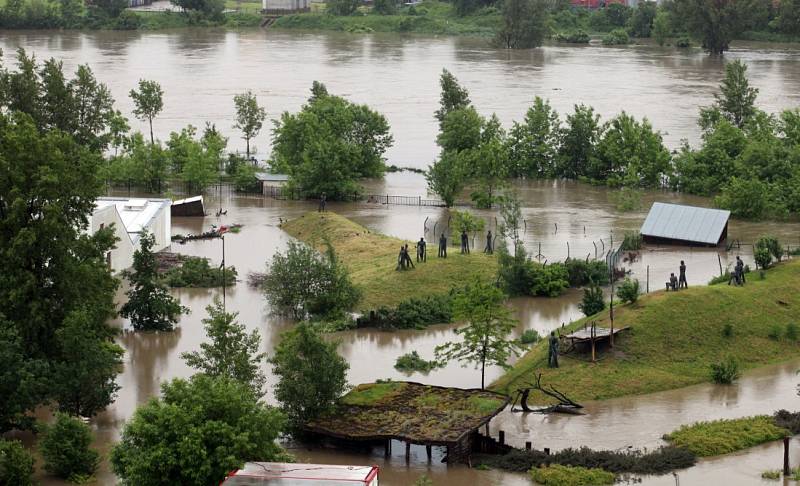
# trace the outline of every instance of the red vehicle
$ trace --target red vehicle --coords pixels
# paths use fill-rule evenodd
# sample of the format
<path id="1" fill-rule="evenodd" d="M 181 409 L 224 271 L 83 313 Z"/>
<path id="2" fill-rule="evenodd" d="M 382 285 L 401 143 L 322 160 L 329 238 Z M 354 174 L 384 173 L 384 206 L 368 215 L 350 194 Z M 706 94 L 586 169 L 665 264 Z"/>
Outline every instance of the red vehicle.
<path id="1" fill-rule="evenodd" d="M 262 485 L 279 486 L 308 486 L 312 485 L 329 486 L 379 486 L 378 479 L 379 467 L 375 466 L 322 465 L 314 464 L 283 463 L 247 462 L 242 469 L 231 472 L 221 484 L 226 486 L 239 485 L 258 486 Z"/>

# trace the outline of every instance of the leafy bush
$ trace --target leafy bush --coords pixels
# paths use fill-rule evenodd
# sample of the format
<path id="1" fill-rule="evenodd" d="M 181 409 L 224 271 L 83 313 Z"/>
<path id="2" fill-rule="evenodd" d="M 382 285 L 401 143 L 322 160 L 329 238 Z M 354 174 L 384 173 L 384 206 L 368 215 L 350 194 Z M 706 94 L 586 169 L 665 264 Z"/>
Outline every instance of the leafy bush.
<path id="1" fill-rule="evenodd" d="M 755 245 L 755 249 L 763 248 L 767 250 L 772 258 L 779 262 L 780 262 L 783 256 L 783 250 L 779 241 L 773 236 L 763 236 L 758 239 Z"/>
<path id="2" fill-rule="evenodd" d="M 348 16 L 354 14 L 361 2 L 358 0 L 330 0 L 326 3 L 327 7 L 327 12 L 334 15 L 343 16 Z"/>
<path id="3" fill-rule="evenodd" d="M 622 302 L 634 304 L 637 300 L 639 295 L 640 285 L 638 279 L 631 280 L 630 278 L 626 278 L 620 285 L 617 290 L 617 296 Z"/>
<path id="4" fill-rule="evenodd" d="M 417 351 L 412 351 L 397 358 L 396 362 L 394 366 L 397 370 L 405 372 L 419 372 L 426 373 L 438 367 L 438 363 L 434 360 L 426 360 L 420 357 Z"/>
<path id="5" fill-rule="evenodd" d="M 757 265 L 762 269 L 767 269 L 770 265 L 772 261 L 772 256 L 767 248 L 759 247 L 755 247 L 754 252 L 754 259 Z"/>
<path id="6" fill-rule="evenodd" d="M 533 262 L 528 268 L 530 275 L 531 286 L 530 295 L 537 296 L 557 297 L 569 286 L 568 277 L 568 273 L 565 265 L 560 263 L 556 263 L 545 265 Z"/>
<path id="7" fill-rule="evenodd" d="M 34 460 L 32 456 L 19 441 L 0 439 L 0 484 L 6 485 L 25 486 L 30 486 L 33 484 L 31 477 L 34 471 Z"/>
<path id="8" fill-rule="evenodd" d="M 792 322 L 788 323 L 787 322 L 785 335 L 786 339 L 790 341 L 795 342 L 800 338 L 800 329 L 796 323 Z"/>
<path id="9" fill-rule="evenodd" d="M 590 36 L 584 31 L 578 28 L 578 30 L 566 33 L 559 33 L 556 37 L 556 41 L 560 42 L 578 44 L 588 44 L 590 41 Z"/>
<path id="10" fill-rule="evenodd" d="M 478 217 L 467 211 L 462 211 L 452 210 L 451 213 L 452 218 L 450 226 L 451 228 L 451 243 L 460 245 L 460 236 L 462 231 L 466 231 L 471 238 L 474 233 L 482 232 L 485 226 L 485 221 Z"/>
<path id="11" fill-rule="evenodd" d="M 768 332 L 768 337 L 771 339 L 775 340 L 779 340 L 781 337 L 783 333 L 781 328 L 779 324 L 773 324 Z"/>
<path id="12" fill-rule="evenodd" d="M 629 43 L 630 39 L 627 32 L 623 29 L 619 28 L 620 29 L 613 29 L 610 33 L 603 37 L 602 42 L 605 45 L 625 45 Z"/>
<path id="13" fill-rule="evenodd" d="M 527 329 L 520 335 L 519 341 L 523 344 L 532 344 L 538 342 L 541 338 L 537 331 L 533 329 Z"/>
<path id="14" fill-rule="evenodd" d="M 623 187 L 611 193 L 610 197 L 617 210 L 623 212 L 629 212 L 638 210 L 642 208 L 642 198 L 644 193 L 642 190 L 629 187 Z"/>
<path id="15" fill-rule="evenodd" d="M 723 283 L 727 284 L 731 279 L 732 275 L 728 269 L 722 275 L 714 277 L 709 281 L 708 285 L 714 285 L 718 284 Z M 744 269 L 744 274 L 747 274 L 751 272 L 750 266 L 745 264 Z"/>
<path id="16" fill-rule="evenodd" d="M 689 425 L 683 425 L 677 430 L 665 436 L 664 439 L 680 447 L 684 447 L 698 456 L 705 457 L 726 454 L 785 437 L 790 432 L 775 424 L 773 417 L 764 415 L 760 416 L 718 420 L 709 422 L 700 422 Z"/>
<path id="17" fill-rule="evenodd" d="M 680 37 L 676 42 L 676 47 L 681 48 L 690 48 L 692 45 L 691 39 L 688 37 Z"/>
<path id="18" fill-rule="evenodd" d="M 773 419 L 776 426 L 788 430 L 793 435 L 800 434 L 800 412 L 795 412 L 793 413 L 783 409 L 781 409 L 773 414 Z"/>
<path id="19" fill-rule="evenodd" d="M 622 243 L 620 247 L 621 251 L 637 251 L 641 249 L 643 244 L 643 236 L 638 232 L 626 232 Z"/>
<path id="20" fill-rule="evenodd" d="M 45 470 L 49 473 L 64 479 L 69 479 L 77 475 L 91 476 L 96 469 L 99 461 L 99 453 L 89 448 L 92 440 L 92 435 L 89 427 L 78 419 L 58 412 L 54 425 L 45 427 L 44 436 L 41 441 L 40 448 L 45 464 Z"/>
<path id="21" fill-rule="evenodd" d="M 722 333 L 723 337 L 728 338 L 729 338 L 733 337 L 734 333 L 734 329 L 732 324 L 730 323 L 726 323 L 723 327 Z"/>
<path id="22" fill-rule="evenodd" d="M 569 286 L 574 288 L 588 285 L 592 283 L 599 285 L 606 285 L 609 281 L 609 268 L 605 261 L 601 260 L 595 260 L 567 259 L 564 263 L 567 270 Z"/>
<path id="23" fill-rule="evenodd" d="M 681 469 L 693 466 L 696 461 L 695 455 L 687 449 L 670 445 L 650 451 L 633 450 L 627 451 L 616 451 L 603 450 L 597 451 L 584 447 L 577 449 L 568 448 L 552 454 L 546 454 L 538 449 L 530 451 L 515 449 L 503 455 L 476 455 L 476 461 L 494 468 L 517 472 L 524 472 L 537 467 L 555 464 L 593 468 L 598 468 L 618 474 L 626 473 L 641 474 L 662 474 L 677 469 Z"/>
<path id="24" fill-rule="evenodd" d="M 410 299 L 402 302 L 395 308 L 381 307 L 359 318 L 356 323 L 358 327 L 373 327 L 381 329 L 423 329 L 432 324 L 450 323 L 453 319 L 452 303 L 453 299 L 452 294 L 443 294 Z"/>
<path id="25" fill-rule="evenodd" d="M 773 480 L 778 480 L 780 479 L 782 474 L 781 470 L 777 469 L 779 470 L 768 470 L 761 473 L 761 477 L 762 479 Z"/>
<path id="26" fill-rule="evenodd" d="M 162 276 L 166 284 L 171 287 L 196 287 L 200 288 L 221 287 L 223 283 L 223 277 L 226 286 L 231 286 L 235 284 L 237 275 L 238 274 L 234 266 L 226 267 L 224 272 L 217 268 L 212 268 L 207 258 L 188 256 L 182 258 L 182 264 L 166 271 Z"/>
<path id="27" fill-rule="evenodd" d="M 711 364 L 711 376 L 714 382 L 720 384 L 731 384 L 740 377 L 739 364 L 732 356 L 720 362 Z"/>
<path id="28" fill-rule="evenodd" d="M 581 311 L 588 317 L 596 314 L 605 309 L 605 305 L 603 293 L 600 287 L 595 285 L 584 289 L 584 293 L 582 301 L 578 306 Z"/>
<path id="29" fill-rule="evenodd" d="M 565 466 L 558 465 L 549 466 L 531 469 L 530 474 L 532 479 L 537 483 L 546 486 L 588 486 L 613 484 L 616 478 L 615 474 L 605 471 L 601 469 Z"/>

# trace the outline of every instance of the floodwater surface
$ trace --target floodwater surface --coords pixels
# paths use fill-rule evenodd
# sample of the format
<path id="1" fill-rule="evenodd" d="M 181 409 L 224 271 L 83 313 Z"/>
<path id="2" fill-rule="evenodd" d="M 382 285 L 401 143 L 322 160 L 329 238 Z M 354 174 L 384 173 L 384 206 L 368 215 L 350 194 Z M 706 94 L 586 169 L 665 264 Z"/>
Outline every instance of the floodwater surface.
<path id="1" fill-rule="evenodd" d="M 165 109 L 153 123 L 158 139 L 189 124 L 215 123 L 230 139 L 230 148 L 244 148 L 233 127 L 233 95 L 252 88 L 272 118 L 301 106 L 314 79 L 325 82 L 331 92 L 368 104 L 388 117 L 396 143 L 388 153 L 388 163 L 424 168 L 436 157 L 436 126 L 432 114 L 438 104 L 438 76 L 444 66 L 458 76 L 481 113 L 496 112 L 506 126 L 523 115 L 535 95 L 546 97 L 563 113 L 577 103 L 592 104 L 605 118 L 624 110 L 636 116 L 647 116 L 673 149 L 684 139 L 697 142 L 696 118 L 699 105 L 709 104 L 723 71 L 723 63 L 696 50 L 675 50 L 643 45 L 617 48 L 548 46 L 537 50 L 512 52 L 487 48 L 482 39 L 248 31 L 187 30 L 176 32 L 2 32 L 0 42 L 7 61 L 18 46 L 43 58 L 53 56 L 63 60 L 67 71 L 88 62 L 100 80 L 108 84 L 121 111 L 132 118 L 128 92 L 139 78 L 158 80 L 165 92 Z M 504 429 L 509 443 L 556 449 L 586 445 L 597 448 L 656 447 L 662 434 L 696 420 L 766 413 L 779 408 L 798 409 L 795 372 L 800 362 L 751 371 L 732 387 L 702 385 L 649 395 L 586 403 L 587 416 L 548 416 L 505 412 L 492 423 L 492 434 Z M 542 182 L 515 184 L 523 202 L 523 238 L 530 253 L 542 261 L 600 257 L 627 232 L 640 228 L 647 209 L 654 200 L 709 206 L 708 199 L 648 191 L 641 211 L 617 213 L 607 189 L 570 182 Z M 262 271 L 274 252 L 283 248 L 289 238 L 279 227 L 279 221 L 315 208 L 313 204 L 256 197 L 207 194 L 209 213 L 220 204 L 229 211 L 224 217 L 174 218 L 173 233 L 199 233 L 214 224 L 241 223 L 242 232 L 225 236 L 226 263 L 238 269 L 240 282 L 226 293 L 227 306 L 248 328 L 260 331 L 264 350 L 269 353 L 292 322 L 272 314 L 261 294 L 245 284 L 248 272 Z M 158 394 L 162 382 L 192 374 L 179 355 L 197 349 L 206 338 L 201 323 L 207 306 L 222 295 L 220 289 L 178 289 L 173 291 L 190 310 L 174 333 L 132 333 L 124 320 L 114 321 L 123 331 L 118 341 L 126 350 L 118 400 L 92 421 L 99 450 L 106 453 L 137 406 Z M 409 379 L 438 385 L 478 387 L 480 372 L 454 363 L 425 375 L 400 373 L 393 368 L 396 357 L 413 350 L 430 359 L 436 345 L 455 338 L 450 324 L 419 331 L 383 332 L 364 330 L 336 333 L 340 352 L 350 364 L 348 380 L 353 385 L 382 378 Z M 784 244 L 800 245 L 800 224 L 730 222 L 729 239 L 744 243 L 730 250 L 650 246 L 624 266 L 650 290 L 658 290 L 683 259 L 687 261 L 689 285 L 704 284 L 738 255 L 752 263 L 752 241 L 766 233 L 776 234 Z M 287 444 L 300 461 L 381 465 L 383 485 L 408 485 L 425 472 L 440 486 L 531 484 L 526 476 L 440 464 L 442 451 L 436 450 L 430 464 L 421 448 L 414 447 L 408 465 L 399 446 L 388 460 L 381 450 L 369 455 L 329 449 L 309 449 Z M 746 61 L 763 109 L 772 112 L 796 106 L 800 97 L 800 52 L 792 48 L 743 45 L 725 56 Z M 372 229 L 415 242 L 423 233 L 430 242 L 449 218 L 446 209 L 333 203 L 328 207 Z M 701 462 L 697 467 L 677 473 L 683 484 L 757 484 L 761 470 L 780 466 L 780 448 L 772 443 L 740 454 Z M 531 328 L 542 334 L 581 316 L 577 306 L 581 293 L 573 290 L 556 299 L 512 298 L 510 305 L 519 321 L 515 334 Z M 401 172 L 367 184 L 368 193 L 425 196 L 424 177 Z M 173 245 L 172 251 L 211 258 L 216 265 L 222 256 L 221 239 Z M 269 125 L 255 141 L 261 159 L 269 153 Z M 97 476 L 101 485 L 115 482 L 106 460 Z M 674 476 L 643 479 L 646 484 L 675 484 Z M 494 230 L 495 213 L 478 211 Z M 490 368 L 486 380 L 498 378 L 502 370 Z M 800 461 L 795 443 L 792 462 Z"/>

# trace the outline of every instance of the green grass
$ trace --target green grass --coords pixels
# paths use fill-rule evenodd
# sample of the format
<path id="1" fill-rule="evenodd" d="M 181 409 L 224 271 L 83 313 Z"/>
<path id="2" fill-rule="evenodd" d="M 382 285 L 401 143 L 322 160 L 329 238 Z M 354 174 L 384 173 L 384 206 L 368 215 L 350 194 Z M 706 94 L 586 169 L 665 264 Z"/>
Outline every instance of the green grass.
<path id="1" fill-rule="evenodd" d="M 397 15 L 385 15 L 375 14 L 367 9 L 361 9 L 353 16 L 336 16 L 318 12 L 281 16 L 272 28 L 371 32 L 411 32 L 431 34 L 464 35 L 474 35 L 491 36 L 500 22 L 500 14 L 496 8 L 485 8 L 465 16 L 457 16 L 451 3 L 427 1 L 414 7 L 413 11 L 406 7 L 399 9 Z M 412 16 L 410 12 L 417 12 Z"/>
<path id="2" fill-rule="evenodd" d="M 359 385 L 342 398 L 341 403 L 348 405 L 355 405 L 370 406 L 385 402 L 404 390 L 407 385 L 403 382 L 383 382 L 379 383 L 371 383 Z"/>
<path id="3" fill-rule="evenodd" d="M 428 259 L 426 263 L 415 263 L 416 268 L 404 271 L 395 271 L 400 245 L 408 243 L 413 254 L 413 241 L 407 241 L 372 232 L 366 228 L 340 215 L 330 212 L 322 213 L 310 212 L 298 218 L 283 224 L 282 229 L 292 236 L 324 252 L 324 237 L 328 237 L 341 261 L 347 266 L 354 284 L 363 291 L 363 297 L 358 307 L 362 309 L 372 309 L 382 306 L 394 306 L 405 300 L 419 295 L 422 288 L 427 295 L 443 294 L 455 287 L 462 286 L 476 278 L 486 281 L 495 277 L 497 270 L 497 262 L 494 256 L 476 252 L 469 255 L 462 255 L 450 247 L 447 259 L 436 258 L 436 242 L 428 242 Z"/>
<path id="4" fill-rule="evenodd" d="M 788 323 L 797 321 L 800 308 L 800 259 L 780 264 L 767 271 L 765 280 L 750 279 L 745 287 L 723 286 L 695 287 L 677 292 L 659 292 L 640 297 L 635 305 L 615 306 L 615 327 L 630 326 L 630 330 L 617 340 L 614 352 L 601 354 L 601 360 L 594 364 L 561 356 L 559 369 L 548 369 L 547 364 L 547 340 L 543 340 L 517 362 L 511 370 L 491 385 L 492 390 L 511 393 L 533 380 L 534 373 L 542 372 L 542 384 L 552 385 L 577 401 L 609 398 L 677 388 L 711 380 L 711 365 L 730 357 L 737 361 L 741 370 L 784 361 L 800 356 L 797 344 L 785 339 L 772 339 L 768 336 L 773 325 L 785 329 Z M 607 309 L 596 319 L 600 327 L 610 327 Z M 725 324 L 732 324 L 736 331 L 730 338 L 723 334 Z M 567 329 L 583 327 L 585 319 L 568 325 Z"/>
<path id="5" fill-rule="evenodd" d="M 789 431 L 775 425 L 773 416 L 755 416 L 736 419 L 719 420 L 708 422 L 700 422 L 690 425 L 685 425 L 664 437 L 668 441 L 677 446 L 685 448 L 701 457 L 714 456 L 734 452 L 768 442 L 778 440 L 790 435 Z"/>
<path id="6" fill-rule="evenodd" d="M 614 484 L 616 476 L 612 473 L 600 469 L 566 466 L 554 464 L 546 467 L 534 468 L 530 470 L 531 478 L 538 484 L 545 486 L 590 486 Z"/>

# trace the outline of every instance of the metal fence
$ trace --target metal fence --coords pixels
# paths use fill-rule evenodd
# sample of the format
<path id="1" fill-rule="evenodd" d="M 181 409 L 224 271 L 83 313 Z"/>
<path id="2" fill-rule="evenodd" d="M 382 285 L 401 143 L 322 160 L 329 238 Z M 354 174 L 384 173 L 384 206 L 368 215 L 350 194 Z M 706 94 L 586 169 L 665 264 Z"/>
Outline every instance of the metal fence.
<path id="1" fill-rule="evenodd" d="M 420 196 L 411 196 L 383 195 L 372 194 L 366 196 L 366 202 L 370 203 L 392 205 L 421 206 L 428 207 L 445 207 L 446 205 L 443 201 L 435 199 L 424 199 Z"/>

